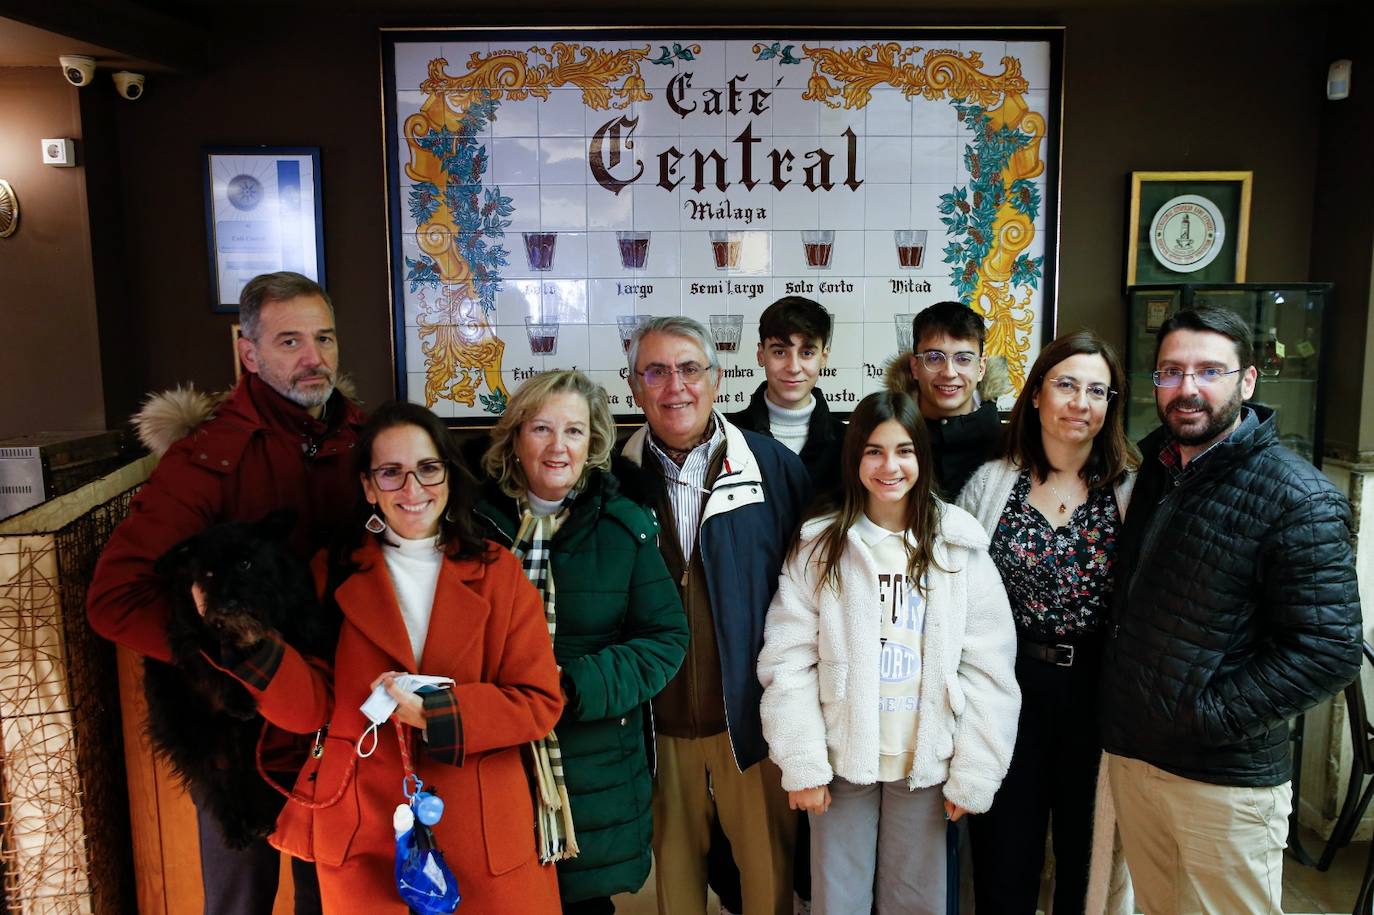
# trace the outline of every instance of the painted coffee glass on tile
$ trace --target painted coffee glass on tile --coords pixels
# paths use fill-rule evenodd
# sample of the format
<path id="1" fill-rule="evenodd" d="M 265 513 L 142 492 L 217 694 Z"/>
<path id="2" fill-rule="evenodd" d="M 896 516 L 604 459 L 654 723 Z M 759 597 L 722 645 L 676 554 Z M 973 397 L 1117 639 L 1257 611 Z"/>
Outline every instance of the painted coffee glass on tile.
<path id="1" fill-rule="evenodd" d="M 709 315 L 709 322 L 711 333 L 717 349 L 722 352 L 734 352 L 738 350 L 743 328 L 743 315 Z"/>
<path id="2" fill-rule="evenodd" d="M 834 230 L 804 230 L 801 234 L 806 262 L 808 267 L 829 270 L 834 241 Z"/>
<path id="3" fill-rule="evenodd" d="M 531 353 L 537 355 L 551 355 L 556 354 L 559 329 L 560 325 L 557 318 L 545 317 L 532 317 L 526 316 L 525 321 L 530 349 Z"/>
<path id="4" fill-rule="evenodd" d="M 650 238 L 650 231 L 619 231 L 616 233 L 622 266 L 626 269 L 644 269 L 646 261 Z"/>
<path id="5" fill-rule="evenodd" d="M 623 350 L 628 351 L 634 334 L 638 327 L 652 319 L 650 315 L 619 315 L 616 319 L 619 334 Z"/>
<path id="6" fill-rule="evenodd" d="M 528 262 L 530 269 L 536 271 L 547 271 L 553 269 L 557 232 L 525 232 L 523 235 Z"/>
<path id="7" fill-rule="evenodd" d="M 900 267 L 904 269 L 914 269 L 922 267 L 927 237 L 927 230 L 894 230 L 894 238 L 898 260 Z"/>
<path id="8" fill-rule="evenodd" d="M 904 353 L 914 349 L 913 333 L 913 322 L 916 316 L 915 312 L 894 315 L 894 321 L 898 344 L 898 353 Z"/>
<path id="9" fill-rule="evenodd" d="M 715 267 L 720 270 L 738 268 L 741 250 L 741 241 L 739 233 L 720 230 L 713 230 L 708 233 Z"/>

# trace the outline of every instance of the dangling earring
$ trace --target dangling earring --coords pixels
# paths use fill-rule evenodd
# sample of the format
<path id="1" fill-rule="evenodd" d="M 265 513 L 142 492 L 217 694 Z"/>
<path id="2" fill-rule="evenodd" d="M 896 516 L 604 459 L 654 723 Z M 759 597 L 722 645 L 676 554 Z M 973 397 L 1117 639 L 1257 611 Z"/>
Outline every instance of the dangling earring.
<path id="1" fill-rule="evenodd" d="M 373 510 L 369 517 L 364 524 L 365 529 L 371 533 L 379 535 L 386 531 L 387 527 L 385 522 L 381 516 L 377 514 L 375 503 L 372 503 Z"/>

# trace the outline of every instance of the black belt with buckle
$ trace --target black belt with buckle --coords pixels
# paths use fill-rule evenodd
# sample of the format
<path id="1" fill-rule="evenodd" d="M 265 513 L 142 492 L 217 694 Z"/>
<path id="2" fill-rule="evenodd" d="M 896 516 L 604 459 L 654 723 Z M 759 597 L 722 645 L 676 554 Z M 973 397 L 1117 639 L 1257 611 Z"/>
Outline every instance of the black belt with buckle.
<path id="1" fill-rule="evenodd" d="M 1044 643 L 1033 641 L 1023 638 L 1018 638 L 1018 655 L 1063 667 L 1070 667 L 1074 664 L 1076 652 L 1076 645 L 1067 643 Z"/>

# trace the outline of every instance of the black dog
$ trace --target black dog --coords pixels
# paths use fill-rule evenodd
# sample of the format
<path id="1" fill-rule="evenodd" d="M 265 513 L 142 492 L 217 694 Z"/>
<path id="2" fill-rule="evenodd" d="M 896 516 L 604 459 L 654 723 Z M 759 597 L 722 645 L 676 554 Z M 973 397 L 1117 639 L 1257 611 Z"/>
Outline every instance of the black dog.
<path id="1" fill-rule="evenodd" d="M 156 571 L 168 581 L 173 597 L 168 632 L 172 664 L 146 659 L 144 684 L 148 707 L 147 733 L 155 752 L 166 759 L 186 786 L 217 819 L 230 846 L 238 849 L 271 832 L 285 799 L 263 780 L 256 768 L 256 747 L 263 724 L 251 695 L 240 683 L 208 662 L 205 655 L 222 661 L 256 644 L 272 629 L 303 654 L 332 658 L 338 626 L 328 624 L 316 598 L 308 570 L 288 554 L 285 544 L 295 523 L 294 511 L 278 511 L 257 522 L 231 522 L 212 527 L 172 548 L 156 565 Z M 193 583 L 204 593 L 204 617 L 198 610 L 192 596 Z"/>

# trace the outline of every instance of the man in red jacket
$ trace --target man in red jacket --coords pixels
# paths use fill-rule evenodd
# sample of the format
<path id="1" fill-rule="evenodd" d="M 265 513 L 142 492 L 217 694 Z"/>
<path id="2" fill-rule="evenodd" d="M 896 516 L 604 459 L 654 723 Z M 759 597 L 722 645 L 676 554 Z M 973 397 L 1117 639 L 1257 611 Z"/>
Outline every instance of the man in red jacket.
<path id="1" fill-rule="evenodd" d="M 166 626 L 171 610 L 166 583 L 153 571 L 156 560 L 175 544 L 215 524 L 235 520 L 255 520 L 278 508 L 291 507 L 299 519 L 290 545 L 304 561 L 328 541 L 337 527 L 347 521 L 360 489 L 351 453 L 365 415 L 336 389 L 338 354 L 333 307 L 322 287 L 298 273 L 281 272 L 254 277 L 241 292 L 239 356 L 246 370 L 238 386 L 207 414 L 182 408 L 153 450 L 166 451 L 102 553 L 88 591 L 88 617 L 95 631 L 148 657 L 169 660 Z M 217 822 L 197 803 L 206 915 L 264 915 L 271 911 L 278 880 L 279 854 L 262 839 L 244 851 L 226 848 Z M 293 860 L 297 913 L 320 911 L 312 865 Z M 264 752 L 266 767 L 287 773 L 282 780 L 289 785 L 299 767 L 288 746 Z M 143 417 L 179 412 L 164 394 L 144 408 Z"/>

